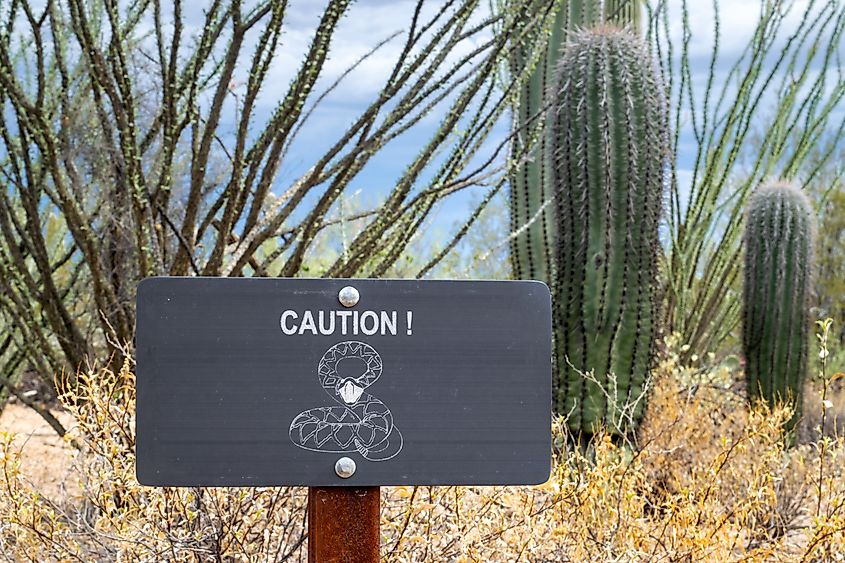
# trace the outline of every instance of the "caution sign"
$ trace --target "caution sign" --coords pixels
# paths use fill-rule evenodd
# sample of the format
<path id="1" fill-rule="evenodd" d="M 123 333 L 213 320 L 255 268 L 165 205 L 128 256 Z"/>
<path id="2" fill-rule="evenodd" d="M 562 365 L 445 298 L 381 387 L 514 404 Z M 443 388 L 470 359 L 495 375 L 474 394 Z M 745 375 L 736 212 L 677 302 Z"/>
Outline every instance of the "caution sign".
<path id="1" fill-rule="evenodd" d="M 543 483 L 550 472 L 551 302 L 548 287 L 536 281 L 477 281 L 343 280 L 193 277 L 144 279 L 137 294 L 137 408 L 136 431 L 137 477 L 142 484 L 163 486 L 492 485 Z"/>

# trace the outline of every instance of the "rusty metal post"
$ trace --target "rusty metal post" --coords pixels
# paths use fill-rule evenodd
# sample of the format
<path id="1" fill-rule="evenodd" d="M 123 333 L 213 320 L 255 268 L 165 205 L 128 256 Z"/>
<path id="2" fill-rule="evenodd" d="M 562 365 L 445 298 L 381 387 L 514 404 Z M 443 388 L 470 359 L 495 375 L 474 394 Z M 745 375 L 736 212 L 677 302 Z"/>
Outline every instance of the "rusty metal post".
<path id="1" fill-rule="evenodd" d="M 380 487 L 310 487 L 308 493 L 308 563 L 378 563 L 380 556 Z"/>

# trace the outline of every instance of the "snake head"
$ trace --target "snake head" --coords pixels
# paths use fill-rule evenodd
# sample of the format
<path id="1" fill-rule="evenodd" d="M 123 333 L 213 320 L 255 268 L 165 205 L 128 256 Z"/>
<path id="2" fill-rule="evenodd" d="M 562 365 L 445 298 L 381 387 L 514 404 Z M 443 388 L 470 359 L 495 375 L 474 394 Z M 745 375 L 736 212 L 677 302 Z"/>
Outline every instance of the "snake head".
<path id="1" fill-rule="evenodd" d="M 336 390 L 337 393 L 345 403 L 350 404 L 356 403 L 363 393 L 364 388 L 356 384 L 355 380 L 351 378 L 348 378 L 343 381 L 338 383 Z"/>

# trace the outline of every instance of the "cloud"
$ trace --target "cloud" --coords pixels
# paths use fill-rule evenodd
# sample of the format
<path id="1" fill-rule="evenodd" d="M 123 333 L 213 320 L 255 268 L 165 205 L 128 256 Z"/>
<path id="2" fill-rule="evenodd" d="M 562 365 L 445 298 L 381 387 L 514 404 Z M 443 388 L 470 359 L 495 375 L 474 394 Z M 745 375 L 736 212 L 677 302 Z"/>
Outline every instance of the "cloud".
<path id="1" fill-rule="evenodd" d="M 289 154 L 289 158 L 280 171 L 277 183 L 283 189 L 313 162 L 314 157 L 334 141 L 378 93 L 401 52 L 416 0 L 368 0 L 354 3 L 338 26 L 321 77 L 314 90 L 311 101 L 380 41 L 397 32 L 401 33 L 360 65 L 317 110 Z M 288 9 L 283 35 L 259 99 L 255 119 L 256 128 L 260 127 L 284 96 L 304 57 L 328 0 L 292 0 Z M 722 0 L 719 4 L 719 57 L 716 64 L 714 85 L 716 94 L 728 80 L 729 67 L 740 57 L 753 35 L 760 13 L 760 0 Z M 447 106 L 443 105 L 423 122 L 385 148 L 353 183 L 371 193 L 388 189 L 430 135 Z M 713 0 L 686 0 L 692 35 L 690 42 L 691 72 L 697 104 L 701 103 L 709 71 L 710 58 L 715 44 L 715 14 Z M 681 132 L 682 148 L 678 164 L 682 169 L 679 180 L 682 187 L 691 180 L 690 168 L 697 149 L 686 119 Z M 778 54 L 790 33 L 800 25 L 808 0 L 796 0 L 786 16 L 774 54 Z M 681 0 L 669 0 L 670 32 L 677 54 L 683 40 Z M 250 56 L 254 48 L 253 43 L 245 46 L 244 57 L 235 73 L 235 82 L 244 87 Z M 192 6 L 187 25 L 198 30 L 202 24 L 202 11 Z M 426 2 L 421 20 L 425 21 L 443 7 L 439 2 Z M 458 197 L 442 215 L 452 217 L 454 209 L 468 206 L 468 197 Z M 507 127 L 497 127 L 487 145 L 497 144 L 508 134 Z M 234 97 L 227 102 L 227 116 L 223 122 L 234 122 Z M 467 41 L 452 57 L 465 53 L 478 43 Z M 763 101 L 764 107 L 774 103 L 773 96 Z M 728 84 L 728 94 L 736 90 L 736 84 Z M 832 75 L 828 88 L 836 81 Z"/>
<path id="2" fill-rule="evenodd" d="M 333 38 L 327 59 L 315 91 L 320 92 L 333 82 L 379 43 L 398 32 L 403 32 L 363 61 L 344 82 L 336 98 L 341 98 L 345 104 L 364 104 L 380 91 L 401 52 L 415 3 L 410 0 L 399 0 L 390 2 L 369 1 L 353 4 L 339 24 Z M 296 2 L 291 7 L 282 40 L 268 75 L 268 83 L 276 86 L 271 89 L 267 89 L 259 100 L 261 106 L 273 106 L 277 103 L 280 91 L 284 91 L 296 75 L 311 42 L 325 6 L 324 2 Z M 423 12 L 423 17 L 431 17 L 434 8 L 430 6 Z"/>
<path id="3" fill-rule="evenodd" d="M 724 0 L 718 3 L 718 11 L 719 51 L 722 59 L 731 61 L 737 59 L 752 37 L 761 13 L 761 0 Z M 689 0 L 685 3 L 692 33 L 689 45 L 690 58 L 709 60 L 715 43 L 716 31 L 716 13 L 713 0 Z M 670 35 L 674 43 L 680 47 L 683 39 L 682 14 L 682 2 L 673 0 L 669 2 L 670 28 Z M 809 4 L 809 0 L 797 0 L 790 4 L 782 25 L 784 30 L 794 30 L 800 25 L 803 14 Z"/>

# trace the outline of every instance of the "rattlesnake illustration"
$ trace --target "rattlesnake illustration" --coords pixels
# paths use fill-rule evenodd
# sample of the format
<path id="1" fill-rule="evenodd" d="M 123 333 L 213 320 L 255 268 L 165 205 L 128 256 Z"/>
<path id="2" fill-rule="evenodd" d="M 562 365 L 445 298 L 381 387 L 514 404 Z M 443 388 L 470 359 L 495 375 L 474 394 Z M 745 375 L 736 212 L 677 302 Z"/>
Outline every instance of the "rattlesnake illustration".
<path id="1" fill-rule="evenodd" d="M 290 424 L 289 437 L 296 446 L 313 451 L 341 453 L 359 452 L 368 461 L 384 461 L 392 458 L 401 451 L 403 444 L 402 435 L 393 423 L 393 415 L 383 402 L 363 391 L 378 379 L 382 372 L 382 360 L 374 348 L 367 344 L 356 341 L 345 341 L 334 345 L 325 352 L 318 364 L 318 376 L 321 386 L 340 405 L 314 408 L 299 413 Z"/>

